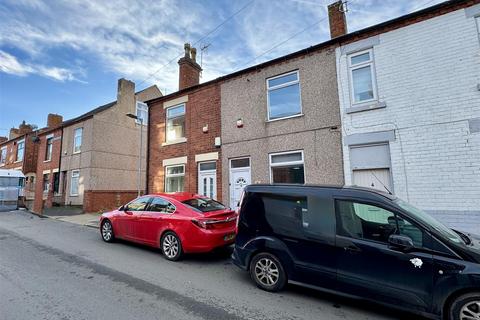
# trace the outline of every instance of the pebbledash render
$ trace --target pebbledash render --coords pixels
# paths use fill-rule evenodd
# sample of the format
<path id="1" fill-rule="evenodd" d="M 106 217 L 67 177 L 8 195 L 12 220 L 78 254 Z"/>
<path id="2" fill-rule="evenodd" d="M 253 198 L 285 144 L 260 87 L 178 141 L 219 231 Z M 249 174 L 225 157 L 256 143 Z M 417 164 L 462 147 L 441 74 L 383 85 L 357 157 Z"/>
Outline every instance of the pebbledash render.
<path id="1" fill-rule="evenodd" d="M 387 189 L 416 206 L 429 212 L 451 227 L 476 233 L 480 231 L 480 1 L 449 1 L 359 32 L 354 39 L 348 39 L 336 51 L 338 70 L 338 88 L 342 116 L 345 183 L 377 188 L 383 190 Z"/>
<path id="2" fill-rule="evenodd" d="M 108 104 L 101 106 L 87 113 L 63 123 L 63 137 L 60 174 L 60 188 L 63 192 L 63 205 L 81 206 L 84 212 L 93 212 L 115 208 L 137 196 L 137 182 L 140 123 L 126 116 L 128 112 L 138 115 L 145 119 L 148 113 L 144 101 L 161 96 L 161 92 L 156 86 L 152 86 L 135 94 L 135 83 L 121 78 L 118 82 L 117 100 Z M 145 192 L 145 160 L 146 138 L 143 143 L 141 192 Z M 143 125 L 144 138 L 148 129 Z"/>

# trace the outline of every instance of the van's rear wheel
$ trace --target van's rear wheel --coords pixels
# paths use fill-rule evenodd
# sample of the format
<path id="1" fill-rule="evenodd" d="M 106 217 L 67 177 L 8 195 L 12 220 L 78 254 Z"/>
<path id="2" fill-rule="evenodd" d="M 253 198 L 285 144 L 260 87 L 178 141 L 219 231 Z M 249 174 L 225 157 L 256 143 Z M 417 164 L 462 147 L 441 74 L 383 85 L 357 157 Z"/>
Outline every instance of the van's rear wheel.
<path id="1" fill-rule="evenodd" d="M 456 320 L 465 320 L 480 319 L 480 292 L 471 293 L 462 295 L 457 298 L 453 302 L 450 307 L 449 314 L 449 319 Z"/>
<path id="2" fill-rule="evenodd" d="M 280 262 L 274 255 L 267 253 L 260 253 L 255 256 L 252 260 L 250 264 L 250 274 L 252 278 L 255 282 L 258 287 L 264 290 L 274 292 L 282 290 L 286 283 L 287 279 L 284 269 Z"/>

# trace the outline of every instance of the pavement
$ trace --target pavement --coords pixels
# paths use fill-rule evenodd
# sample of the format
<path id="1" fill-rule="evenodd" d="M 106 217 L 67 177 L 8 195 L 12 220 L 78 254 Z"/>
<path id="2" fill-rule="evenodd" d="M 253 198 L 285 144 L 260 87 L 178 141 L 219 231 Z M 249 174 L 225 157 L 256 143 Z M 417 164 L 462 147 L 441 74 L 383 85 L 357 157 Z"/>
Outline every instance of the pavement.
<path id="1" fill-rule="evenodd" d="M 26 211 L 0 212 L 0 302 L 0 316 L 1 320 L 57 319 L 68 320 L 93 319 L 113 319 L 118 320 L 141 319 L 210 319 L 252 319 L 293 320 L 304 319 L 327 320 L 343 320 L 418 319 L 418 316 L 403 313 L 374 304 L 342 298 L 297 286 L 290 285 L 280 293 L 270 293 L 257 289 L 246 273 L 233 265 L 230 260 L 231 249 L 220 250 L 210 254 L 187 255 L 183 261 L 173 262 L 165 260 L 158 249 L 150 248 L 121 241 L 110 244 L 102 241 L 98 230 L 59 219 L 43 219 Z"/>
<path id="2" fill-rule="evenodd" d="M 99 228 L 99 225 L 100 221 L 99 221 L 101 214 L 97 213 L 83 213 L 72 215 L 48 215 L 48 213 L 44 213 L 44 216 L 52 219 L 66 222 L 75 224 L 82 225 L 95 228 Z"/>

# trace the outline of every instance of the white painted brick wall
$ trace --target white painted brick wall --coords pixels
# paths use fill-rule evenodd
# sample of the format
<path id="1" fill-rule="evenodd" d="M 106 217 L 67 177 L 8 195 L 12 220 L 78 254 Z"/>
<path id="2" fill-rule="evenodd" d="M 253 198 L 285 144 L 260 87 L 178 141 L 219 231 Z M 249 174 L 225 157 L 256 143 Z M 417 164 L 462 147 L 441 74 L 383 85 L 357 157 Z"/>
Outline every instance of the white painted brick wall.
<path id="1" fill-rule="evenodd" d="M 380 43 L 373 47 L 379 100 L 386 103 L 386 108 L 350 114 L 344 112 L 350 105 L 347 59 L 343 48 L 337 48 L 337 67 L 343 131 L 343 135 L 395 129 L 396 138 L 390 145 L 394 192 L 400 197 L 425 210 L 443 213 L 436 216 L 447 224 L 480 234 L 480 133 L 469 133 L 468 119 L 480 117 L 480 91 L 476 88 L 480 81 L 480 43 L 474 18 L 467 18 L 463 9 L 380 35 Z M 349 155 L 349 148 L 344 145 L 344 163 L 346 184 L 352 183 Z"/>

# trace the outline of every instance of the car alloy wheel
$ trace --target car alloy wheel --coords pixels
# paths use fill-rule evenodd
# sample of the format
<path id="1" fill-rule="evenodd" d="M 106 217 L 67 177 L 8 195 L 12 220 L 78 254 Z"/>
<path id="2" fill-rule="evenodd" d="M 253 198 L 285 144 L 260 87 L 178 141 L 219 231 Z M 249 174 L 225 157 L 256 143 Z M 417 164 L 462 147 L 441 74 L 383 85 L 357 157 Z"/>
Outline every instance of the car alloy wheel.
<path id="1" fill-rule="evenodd" d="M 267 286 L 271 286 L 275 285 L 278 281 L 279 277 L 279 270 L 275 262 L 268 258 L 262 258 L 257 261 L 255 265 L 255 276 L 258 280 L 258 281 Z"/>
<path id="2" fill-rule="evenodd" d="M 165 257 L 169 260 L 175 261 L 180 259 L 182 254 L 182 249 L 180 241 L 176 234 L 172 232 L 167 232 L 162 238 L 161 244 L 161 248 L 163 253 Z"/>
<path id="3" fill-rule="evenodd" d="M 480 320 L 480 300 L 476 300 L 478 301 L 472 301 L 468 302 L 461 308 L 459 318 L 461 320 Z"/>
<path id="4" fill-rule="evenodd" d="M 287 276 L 280 261 L 273 255 L 269 253 L 260 253 L 254 256 L 250 264 L 250 275 L 257 285 L 261 289 L 272 292 L 279 291 L 284 287 L 287 282 Z"/>
<path id="5" fill-rule="evenodd" d="M 105 220 L 102 225 L 101 230 L 102 238 L 105 242 L 109 242 L 113 241 L 114 236 L 113 231 L 113 229 L 110 221 L 109 220 Z"/>

